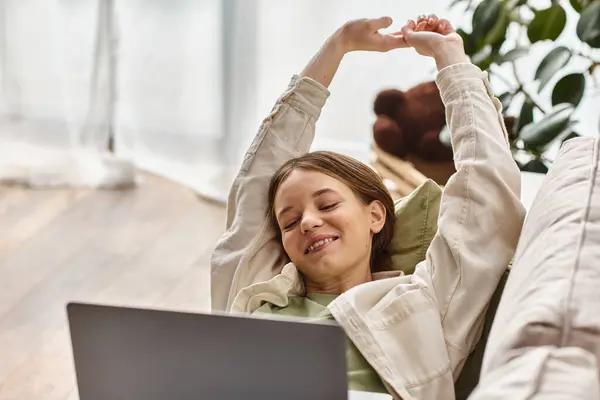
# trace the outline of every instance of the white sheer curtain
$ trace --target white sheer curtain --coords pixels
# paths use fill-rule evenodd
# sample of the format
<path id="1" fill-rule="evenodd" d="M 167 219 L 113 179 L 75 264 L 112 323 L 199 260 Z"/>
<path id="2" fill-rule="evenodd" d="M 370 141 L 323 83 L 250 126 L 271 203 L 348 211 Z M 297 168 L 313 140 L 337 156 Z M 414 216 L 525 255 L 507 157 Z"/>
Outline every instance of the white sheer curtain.
<path id="1" fill-rule="evenodd" d="M 196 189 L 205 196 L 221 200 L 224 194 L 220 184 L 224 179 L 222 144 L 225 137 L 223 82 L 225 78 L 223 47 L 222 43 L 223 21 L 222 2 L 217 0 L 129 0 L 116 2 L 114 16 L 118 34 L 117 98 L 114 123 L 117 153 L 132 160 L 141 167 L 167 176 Z"/>
<path id="2" fill-rule="evenodd" d="M 112 103 L 111 67 L 109 14 L 111 3 L 107 1 L 83 1 L 73 2 L 42 0 L 3 0 L 0 4 L 0 180 L 14 181 L 38 187 L 58 186 L 116 186 L 132 184 L 134 178 L 132 166 L 126 162 L 120 161 L 105 153 L 110 130 Z"/>
<path id="3" fill-rule="evenodd" d="M 102 181 L 107 168 L 105 149 L 109 134 L 114 135 L 116 154 L 140 167 L 166 176 L 189 186 L 208 198 L 223 201 L 243 155 L 261 121 L 294 74 L 299 72 L 329 34 L 349 18 L 392 16 L 396 19 L 393 28 L 398 28 L 409 18 L 428 13 L 446 14 L 446 0 L 423 0 L 419 2 L 340 0 L 84 0 L 77 1 L 23 0 L 5 0 L 1 3 L 0 56 L 1 79 L 0 108 L 0 138 L 3 142 L 37 145 L 36 150 L 61 149 L 54 157 L 63 161 L 59 172 L 78 173 L 73 183 Z M 368 159 L 373 120 L 372 103 L 378 91 L 388 87 L 408 88 L 419 82 L 434 79 L 434 63 L 409 50 L 385 54 L 351 54 L 345 59 L 331 88 L 332 95 L 320 121 L 314 148 L 340 151 L 362 159 Z M 19 166 L 34 164 L 38 171 L 51 164 L 47 157 L 32 157 L 31 147 L 19 153 Z M 0 166 L 0 174 L 15 173 L 14 160 L 4 156 Z"/>

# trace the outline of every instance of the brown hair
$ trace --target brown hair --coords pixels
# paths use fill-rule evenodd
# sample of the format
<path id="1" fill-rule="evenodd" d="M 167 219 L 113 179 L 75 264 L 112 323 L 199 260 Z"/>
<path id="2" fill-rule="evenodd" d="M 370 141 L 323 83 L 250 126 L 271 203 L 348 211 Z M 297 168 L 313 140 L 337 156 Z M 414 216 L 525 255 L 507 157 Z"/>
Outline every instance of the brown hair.
<path id="1" fill-rule="evenodd" d="M 387 249 L 393 235 L 395 222 L 394 202 L 382 179 L 368 166 L 357 160 L 342 154 L 326 151 L 316 151 L 289 160 L 282 165 L 271 178 L 268 193 L 268 216 L 281 241 L 281 233 L 274 210 L 274 201 L 278 189 L 283 182 L 294 169 L 300 169 L 319 172 L 330 176 L 347 185 L 364 204 L 370 204 L 373 200 L 378 200 L 384 205 L 386 212 L 386 220 L 381 231 L 374 235 L 372 242 L 371 259 L 371 272 L 390 270 L 391 262 Z"/>

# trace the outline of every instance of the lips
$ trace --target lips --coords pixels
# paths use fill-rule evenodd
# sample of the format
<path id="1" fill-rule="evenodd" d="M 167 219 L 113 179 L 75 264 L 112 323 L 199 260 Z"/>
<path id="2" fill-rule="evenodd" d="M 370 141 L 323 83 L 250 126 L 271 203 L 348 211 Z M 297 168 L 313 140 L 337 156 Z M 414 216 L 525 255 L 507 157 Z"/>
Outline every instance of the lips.
<path id="1" fill-rule="evenodd" d="M 338 239 L 338 237 L 337 236 L 327 235 L 319 235 L 311 240 L 311 244 L 309 245 L 305 251 L 305 254 L 309 254 L 318 251 L 323 248 L 330 243 Z"/>

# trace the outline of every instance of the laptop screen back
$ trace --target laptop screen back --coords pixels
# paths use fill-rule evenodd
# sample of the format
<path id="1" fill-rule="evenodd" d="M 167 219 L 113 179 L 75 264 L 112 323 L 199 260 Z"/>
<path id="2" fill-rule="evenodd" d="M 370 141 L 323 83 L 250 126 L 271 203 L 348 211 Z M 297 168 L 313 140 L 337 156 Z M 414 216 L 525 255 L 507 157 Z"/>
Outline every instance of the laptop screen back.
<path id="1" fill-rule="evenodd" d="M 347 393 L 345 348 L 346 340 L 343 330 L 335 325 L 278 321 L 245 317 L 198 314 L 72 303 L 67 307 L 80 400 L 234 399 L 347 399 Z"/>

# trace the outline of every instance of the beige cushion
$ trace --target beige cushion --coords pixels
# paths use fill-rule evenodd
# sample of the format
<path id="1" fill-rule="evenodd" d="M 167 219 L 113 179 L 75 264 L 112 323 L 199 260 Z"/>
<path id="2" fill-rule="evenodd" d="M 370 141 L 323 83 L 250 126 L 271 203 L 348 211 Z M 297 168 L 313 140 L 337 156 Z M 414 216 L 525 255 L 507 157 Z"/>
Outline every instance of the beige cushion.
<path id="1" fill-rule="evenodd" d="M 598 357 L 600 353 L 600 211 L 600 178 L 598 174 L 598 140 L 591 138 L 576 138 L 565 142 L 535 199 L 524 225 L 511 272 L 501 299 L 486 348 L 480 384 L 473 399 L 512 398 L 590 398 L 598 396 Z M 567 374 L 568 379 L 560 379 L 561 374 Z"/>
<path id="2" fill-rule="evenodd" d="M 442 190 L 433 180 L 427 180 L 406 197 L 396 202 L 395 207 L 396 226 L 393 238 L 389 245 L 388 249 L 395 270 L 400 270 L 407 274 L 412 274 L 417 264 L 425 259 L 426 252 L 437 230 L 437 222 L 439 213 Z"/>

